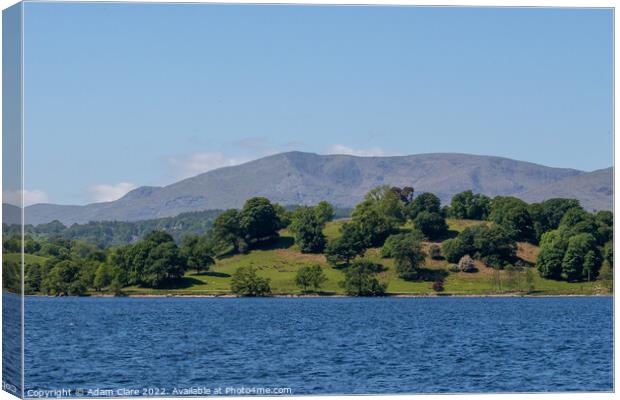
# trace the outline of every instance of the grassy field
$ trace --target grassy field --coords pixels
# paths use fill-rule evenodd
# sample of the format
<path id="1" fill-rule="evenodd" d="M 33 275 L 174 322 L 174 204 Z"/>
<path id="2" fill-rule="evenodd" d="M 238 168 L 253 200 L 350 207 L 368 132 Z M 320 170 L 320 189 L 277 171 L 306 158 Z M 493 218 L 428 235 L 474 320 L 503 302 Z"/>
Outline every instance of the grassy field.
<path id="1" fill-rule="evenodd" d="M 43 264 L 48 258 L 29 254 L 24 254 L 25 260 L 24 260 L 26 264 Z M 11 262 L 17 263 L 21 262 L 21 253 L 8 253 L 3 255 L 3 260 Z"/>
<path id="2" fill-rule="evenodd" d="M 301 266 L 311 264 L 321 264 L 328 281 L 323 285 L 321 295 L 340 295 L 344 294 L 338 283 L 343 280 L 343 272 L 330 266 L 323 255 L 300 253 L 289 231 L 283 230 L 278 241 L 270 246 L 254 250 L 248 254 L 231 256 L 221 259 L 207 272 L 199 274 L 189 271 L 184 278 L 181 286 L 172 290 L 134 287 L 125 288 L 124 292 L 130 295 L 223 295 L 230 294 L 231 275 L 241 266 L 253 265 L 258 271 L 260 275 L 269 278 L 273 294 L 278 295 L 299 295 L 301 291 L 294 283 L 295 274 Z M 439 274 L 446 274 L 443 295 L 499 295 L 503 294 L 526 295 L 574 295 L 607 293 L 599 282 L 571 283 L 542 279 L 534 268 L 533 290 L 527 290 L 523 277 L 511 287 L 506 287 L 508 276 L 506 271 L 499 271 L 499 279 L 502 284 L 501 291 L 494 279 L 495 270 L 478 263 L 478 273 L 449 272 L 447 261 L 427 258 L 425 265 L 428 275 Z M 380 259 L 378 248 L 367 250 L 366 257 L 374 261 L 382 263 L 387 269 L 379 278 L 388 283 L 387 292 L 393 295 L 433 295 L 432 280 L 411 282 L 398 278 L 392 259 Z M 533 263 L 538 252 L 538 247 L 525 243 L 519 243 L 517 255 L 525 261 Z M 487 223 L 480 221 L 458 220 L 448 220 L 448 225 L 455 234 L 474 224 Z M 338 237 L 340 225 L 345 221 L 335 221 L 327 224 L 324 232 L 328 239 Z M 425 242 L 426 249 L 431 244 Z M 406 225 L 403 230 L 411 229 Z"/>

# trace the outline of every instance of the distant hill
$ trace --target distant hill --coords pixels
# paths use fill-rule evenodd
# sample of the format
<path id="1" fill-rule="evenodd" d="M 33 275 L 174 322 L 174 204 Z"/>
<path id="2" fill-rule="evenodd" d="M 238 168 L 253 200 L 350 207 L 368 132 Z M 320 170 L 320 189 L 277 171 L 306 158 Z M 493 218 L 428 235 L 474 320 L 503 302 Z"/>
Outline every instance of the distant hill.
<path id="1" fill-rule="evenodd" d="M 66 224 L 106 220 L 131 221 L 172 216 L 185 212 L 213 209 L 222 209 L 242 206 L 245 200 L 253 196 L 264 196 L 282 204 L 312 204 L 325 199 L 340 207 L 350 207 L 359 202 L 367 191 L 378 185 L 413 186 L 417 193 L 428 191 L 436 194 L 446 203 L 454 194 L 468 189 L 491 196 L 508 195 L 539 200 L 556 196 L 578 198 L 587 209 L 612 209 L 612 168 L 589 173 L 573 169 L 556 168 L 498 157 L 443 153 L 385 157 L 359 157 L 347 155 L 322 155 L 300 152 L 287 152 L 263 158 L 240 165 L 213 170 L 164 187 L 142 187 L 132 191 L 119 200 L 82 206 L 39 204 L 26 207 L 26 222 L 32 224 L 44 223 L 57 219 Z"/>
<path id="2" fill-rule="evenodd" d="M 591 172 L 569 177 L 552 184 L 539 187 L 522 194 L 520 197 L 529 202 L 538 202 L 550 198 L 577 198 L 587 208 L 591 210 L 612 210 L 613 206 L 613 167 L 599 170 Z"/>

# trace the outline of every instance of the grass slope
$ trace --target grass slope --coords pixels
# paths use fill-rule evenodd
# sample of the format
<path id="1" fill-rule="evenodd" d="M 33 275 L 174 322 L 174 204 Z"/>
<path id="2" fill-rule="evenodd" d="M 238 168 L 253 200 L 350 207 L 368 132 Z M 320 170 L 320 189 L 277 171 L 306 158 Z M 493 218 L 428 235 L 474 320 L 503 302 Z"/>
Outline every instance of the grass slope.
<path id="1" fill-rule="evenodd" d="M 241 266 L 251 265 L 257 268 L 259 274 L 271 280 L 271 287 L 274 294 L 301 294 L 301 290 L 294 285 L 294 278 L 297 271 L 301 266 L 309 264 L 321 264 L 328 281 L 323 285 L 321 295 L 340 295 L 344 294 L 338 283 L 343 280 L 343 272 L 330 266 L 322 254 L 304 254 L 300 253 L 290 232 L 283 230 L 278 241 L 268 247 L 254 250 L 248 254 L 231 256 L 221 259 L 207 272 L 198 274 L 189 270 L 179 288 L 171 289 L 150 289 L 135 287 L 124 288 L 125 292 L 130 295 L 221 295 L 230 294 L 231 275 Z M 493 270 L 480 264 L 476 273 L 460 273 L 449 272 L 444 284 L 445 290 L 442 294 L 457 295 L 489 295 L 505 293 L 526 294 L 515 290 L 499 292 L 493 283 Z M 367 250 L 366 257 L 388 267 L 380 278 L 388 282 L 387 293 L 395 295 L 433 295 L 432 281 L 406 281 L 398 277 L 392 259 L 380 259 L 378 247 Z M 542 279 L 534 268 L 534 290 L 528 294 L 537 295 L 549 295 L 592 294 L 603 293 L 604 289 L 598 282 L 582 283 L 572 283 Z M 519 243 L 518 256 L 526 261 L 534 263 L 538 251 L 538 247 L 525 243 Z M 488 222 L 463 220 L 447 220 L 450 230 L 459 232 L 469 226 Z M 424 266 L 432 272 L 448 272 L 446 260 L 433 260 L 428 257 Z M 345 221 L 335 221 L 327 224 L 324 232 L 328 239 L 338 238 L 340 225 Z M 500 278 L 504 285 L 508 277 L 505 271 L 500 271 Z M 426 249 L 431 244 L 425 242 Z M 406 225 L 403 230 L 411 229 Z"/>

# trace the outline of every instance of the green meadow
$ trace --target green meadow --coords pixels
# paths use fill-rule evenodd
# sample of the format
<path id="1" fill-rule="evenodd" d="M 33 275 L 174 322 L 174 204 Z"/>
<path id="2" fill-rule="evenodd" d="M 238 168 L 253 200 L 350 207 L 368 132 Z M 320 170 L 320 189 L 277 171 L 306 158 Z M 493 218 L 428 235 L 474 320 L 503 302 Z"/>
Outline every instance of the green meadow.
<path id="1" fill-rule="evenodd" d="M 344 278 L 343 271 L 328 264 L 323 254 L 304 254 L 299 251 L 290 232 L 284 229 L 275 243 L 253 250 L 246 254 L 237 254 L 221 258 L 206 272 L 197 273 L 191 270 L 186 273 L 181 284 L 169 289 L 157 289 L 132 286 L 123 288 L 123 292 L 129 295 L 232 295 L 230 287 L 232 274 L 241 266 L 254 266 L 260 276 L 270 279 L 271 290 L 274 295 L 302 295 L 301 289 L 295 285 L 294 279 L 297 272 L 303 265 L 321 264 L 327 280 L 322 286 L 320 291 L 310 295 L 345 295 L 339 284 Z M 449 271 L 447 260 L 434 260 L 427 256 L 424 267 L 431 272 L 446 274 L 443 295 L 581 295 L 604 294 L 609 292 L 597 281 L 572 283 L 541 278 L 535 267 L 531 266 L 533 281 L 527 285 L 523 274 L 511 277 L 506 270 L 498 271 L 476 262 L 478 271 L 471 273 Z M 407 281 L 398 277 L 395 270 L 393 260 L 380 257 L 378 248 L 367 249 L 365 258 L 382 264 L 388 269 L 380 274 L 380 280 L 387 283 L 387 295 L 435 295 L 431 281 Z M 538 252 L 538 247 L 527 243 L 519 243 L 517 256 L 533 266 Z M 458 233 L 470 225 L 490 223 L 483 221 L 447 219 L 449 229 Z M 328 222 L 323 230 L 328 240 L 339 237 L 339 227 L 345 220 Z M 423 246 L 427 249 L 431 242 L 424 242 Z M 402 229 L 406 231 L 411 226 L 405 225 Z"/>

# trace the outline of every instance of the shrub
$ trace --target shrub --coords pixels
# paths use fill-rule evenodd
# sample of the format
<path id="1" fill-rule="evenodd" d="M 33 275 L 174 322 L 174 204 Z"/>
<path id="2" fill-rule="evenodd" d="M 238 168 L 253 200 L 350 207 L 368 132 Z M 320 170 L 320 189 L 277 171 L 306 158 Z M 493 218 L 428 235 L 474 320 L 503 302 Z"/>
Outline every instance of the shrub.
<path id="1" fill-rule="evenodd" d="M 265 296 L 271 294 L 270 281 L 269 279 L 258 276 L 254 267 L 250 266 L 242 266 L 244 267 L 239 267 L 232 277 L 231 288 L 234 294 L 245 296 Z"/>
<path id="2" fill-rule="evenodd" d="M 437 278 L 432 285 L 432 289 L 436 292 L 440 292 L 444 291 L 444 282 L 443 278 Z"/>
<path id="3" fill-rule="evenodd" d="M 383 266 L 379 264 L 375 264 L 364 260 L 357 260 L 345 270 L 345 279 L 340 284 L 345 290 L 348 295 L 357 296 L 379 296 L 384 294 L 388 284 L 378 281 L 377 274 L 378 273 L 384 270 Z"/>
<path id="4" fill-rule="evenodd" d="M 448 264 L 448 270 L 452 272 L 461 272 L 460 268 L 459 268 L 458 264 L 450 263 L 452 264 Z"/>
<path id="5" fill-rule="evenodd" d="M 459 262 L 458 266 L 460 271 L 465 272 L 474 272 L 476 269 L 474 261 L 469 255 L 464 255 L 459 261 Z"/>

